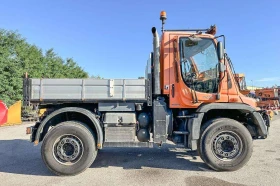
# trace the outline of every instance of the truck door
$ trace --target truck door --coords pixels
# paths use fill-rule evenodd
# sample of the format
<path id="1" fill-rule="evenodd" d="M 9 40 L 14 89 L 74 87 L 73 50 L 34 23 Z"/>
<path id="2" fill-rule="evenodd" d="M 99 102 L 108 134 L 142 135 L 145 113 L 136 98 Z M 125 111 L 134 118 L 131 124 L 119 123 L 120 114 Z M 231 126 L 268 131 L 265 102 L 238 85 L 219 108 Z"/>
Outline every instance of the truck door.
<path id="1" fill-rule="evenodd" d="M 174 94 L 174 90 L 170 89 L 171 101 L 171 105 L 175 103 L 181 107 L 196 107 L 200 104 L 204 102 L 227 102 L 229 97 L 225 94 L 223 94 L 221 87 L 217 88 L 220 84 L 220 77 L 218 67 L 219 60 L 218 60 L 215 42 L 212 38 L 203 38 L 187 36 L 185 37 L 179 37 L 178 48 L 178 53 L 173 55 L 178 55 L 178 72 L 173 73 L 178 75 L 177 81 L 176 83 L 176 78 L 173 86 L 177 95 Z M 220 94 L 220 98 L 221 99 L 217 100 L 217 96 L 218 92 Z"/>

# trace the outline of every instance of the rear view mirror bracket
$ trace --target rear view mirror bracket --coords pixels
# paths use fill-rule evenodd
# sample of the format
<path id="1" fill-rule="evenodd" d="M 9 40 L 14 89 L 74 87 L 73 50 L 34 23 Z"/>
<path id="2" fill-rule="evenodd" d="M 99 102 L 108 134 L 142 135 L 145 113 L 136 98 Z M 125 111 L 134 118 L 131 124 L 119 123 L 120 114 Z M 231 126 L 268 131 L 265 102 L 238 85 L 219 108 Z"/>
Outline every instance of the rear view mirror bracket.
<path id="1" fill-rule="evenodd" d="M 219 62 L 219 66 L 218 66 L 220 74 L 221 73 L 223 73 L 226 69 L 226 67 L 223 63 Z"/>

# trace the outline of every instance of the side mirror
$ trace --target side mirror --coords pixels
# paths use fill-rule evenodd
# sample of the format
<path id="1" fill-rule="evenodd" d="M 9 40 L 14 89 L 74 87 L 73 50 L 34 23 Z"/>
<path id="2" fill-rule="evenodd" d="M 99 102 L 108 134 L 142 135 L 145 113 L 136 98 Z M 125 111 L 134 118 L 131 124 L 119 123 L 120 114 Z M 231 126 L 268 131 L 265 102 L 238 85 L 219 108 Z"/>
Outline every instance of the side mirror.
<path id="1" fill-rule="evenodd" d="M 224 50 L 223 43 L 219 41 L 217 45 L 217 52 L 218 58 L 219 60 L 223 60 L 224 58 Z"/>

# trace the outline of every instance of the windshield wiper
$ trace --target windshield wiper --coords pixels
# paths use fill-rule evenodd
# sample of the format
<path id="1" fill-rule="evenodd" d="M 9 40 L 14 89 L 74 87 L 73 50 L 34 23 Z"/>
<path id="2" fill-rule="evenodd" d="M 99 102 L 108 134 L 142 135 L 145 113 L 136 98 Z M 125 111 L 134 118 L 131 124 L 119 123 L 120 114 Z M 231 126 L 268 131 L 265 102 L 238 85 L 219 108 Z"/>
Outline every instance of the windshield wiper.
<path id="1" fill-rule="evenodd" d="M 198 103 L 198 100 L 196 92 L 195 85 L 193 84 L 195 84 L 194 80 L 196 76 L 197 75 L 193 75 L 193 72 L 191 76 L 192 80 L 192 87 L 194 94 L 193 101 L 194 103 Z"/>
<path id="2" fill-rule="evenodd" d="M 182 54 L 183 61 L 181 62 L 185 62 L 186 58 L 185 60 L 185 55 L 183 42 L 181 42 Z"/>

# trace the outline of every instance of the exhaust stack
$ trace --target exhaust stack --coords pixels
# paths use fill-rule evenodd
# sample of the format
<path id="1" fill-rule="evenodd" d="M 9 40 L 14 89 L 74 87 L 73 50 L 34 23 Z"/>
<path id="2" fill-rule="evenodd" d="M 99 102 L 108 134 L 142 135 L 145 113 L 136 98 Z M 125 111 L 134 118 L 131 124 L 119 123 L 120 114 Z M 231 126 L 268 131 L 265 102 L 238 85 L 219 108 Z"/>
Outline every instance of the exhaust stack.
<path id="1" fill-rule="evenodd" d="M 160 64 L 159 59 L 160 55 L 159 50 L 159 37 L 157 31 L 155 27 L 152 28 L 153 40 L 153 54 L 154 72 L 154 84 L 153 82 L 154 90 L 154 94 L 156 95 L 160 95 L 161 91 L 160 90 Z"/>

